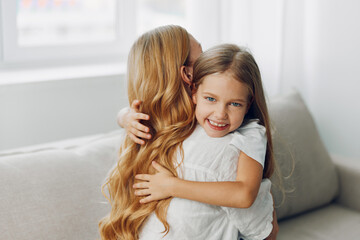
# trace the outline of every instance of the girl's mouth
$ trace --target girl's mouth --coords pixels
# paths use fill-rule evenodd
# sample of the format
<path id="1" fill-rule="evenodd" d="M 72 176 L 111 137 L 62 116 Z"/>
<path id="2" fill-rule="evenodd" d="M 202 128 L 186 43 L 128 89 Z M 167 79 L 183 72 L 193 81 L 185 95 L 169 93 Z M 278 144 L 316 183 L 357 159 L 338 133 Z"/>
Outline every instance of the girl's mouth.
<path id="1" fill-rule="evenodd" d="M 222 131 L 226 129 L 229 125 L 230 124 L 222 123 L 217 123 L 209 119 L 207 119 L 207 121 L 210 127 L 211 128 L 218 131 Z"/>

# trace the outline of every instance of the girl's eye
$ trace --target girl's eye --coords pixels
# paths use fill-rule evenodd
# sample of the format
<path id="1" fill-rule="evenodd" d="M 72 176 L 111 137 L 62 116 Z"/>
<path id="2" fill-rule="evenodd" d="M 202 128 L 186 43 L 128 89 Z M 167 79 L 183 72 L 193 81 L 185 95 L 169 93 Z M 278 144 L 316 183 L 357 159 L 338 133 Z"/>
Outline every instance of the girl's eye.
<path id="1" fill-rule="evenodd" d="M 209 97 L 204 98 L 209 101 L 214 102 L 215 100 L 215 98 Z"/>
<path id="2" fill-rule="evenodd" d="M 229 104 L 232 106 L 239 107 L 243 106 L 242 105 L 242 104 L 234 102 L 233 102 Z"/>

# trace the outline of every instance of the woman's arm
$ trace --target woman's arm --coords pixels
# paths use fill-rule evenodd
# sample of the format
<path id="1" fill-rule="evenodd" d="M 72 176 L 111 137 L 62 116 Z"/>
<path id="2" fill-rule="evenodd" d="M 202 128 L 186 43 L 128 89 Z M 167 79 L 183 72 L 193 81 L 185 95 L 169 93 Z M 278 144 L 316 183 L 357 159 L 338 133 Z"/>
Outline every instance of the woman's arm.
<path id="1" fill-rule="evenodd" d="M 153 175 L 145 174 L 140 174 L 136 176 L 137 179 L 145 181 L 134 184 L 134 188 L 139 189 L 135 191 L 135 194 L 139 196 L 147 196 L 141 200 L 141 203 L 145 203 L 170 197 L 172 196 L 220 206 L 239 208 L 247 208 L 251 206 L 255 200 L 259 189 L 262 178 L 262 167 L 259 163 L 248 156 L 244 153 L 240 153 L 238 160 L 238 165 L 236 181 L 230 182 L 201 182 L 189 181 L 177 178 L 160 165 L 155 162 L 152 163 L 158 173 Z"/>
<path id="2" fill-rule="evenodd" d="M 118 125 L 126 130 L 128 135 L 135 143 L 140 144 L 145 144 L 145 141 L 142 139 L 150 139 L 151 135 L 147 132 L 149 132 L 149 128 L 140 123 L 140 120 L 149 120 L 149 115 L 145 114 L 139 112 L 139 107 L 141 103 L 142 102 L 138 100 L 134 100 L 131 105 L 131 108 L 126 107 L 120 110 L 117 116 L 117 121 Z"/>

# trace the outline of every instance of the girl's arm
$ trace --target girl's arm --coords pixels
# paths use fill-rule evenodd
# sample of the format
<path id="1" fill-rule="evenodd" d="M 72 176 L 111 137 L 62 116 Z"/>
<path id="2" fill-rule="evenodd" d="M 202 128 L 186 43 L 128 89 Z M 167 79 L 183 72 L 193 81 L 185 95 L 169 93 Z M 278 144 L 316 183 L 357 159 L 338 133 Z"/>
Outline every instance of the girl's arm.
<path id="1" fill-rule="evenodd" d="M 134 184 L 134 188 L 136 188 L 135 194 L 139 196 L 147 196 L 139 202 L 145 203 L 170 197 L 175 197 L 187 199 L 214 205 L 238 208 L 247 208 L 251 206 L 255 200 L 261 183 L 263 170 L 261 164 L 249 157 L 245 153 L 241 152 L 238 159 L 238 164 L 236 181 L 232 182 L 203 182 L 189 181 L 174 177 L 170 172 L 154 161 L 153 166 L 159 172 L 153 175 L 145 174 L 136 175 L 136 179 L 145 181 Z"/>
<path id="2" fill-rule="evenodd" d="M 139 112 L 139 107 L 141 103 L 142 102 L 138 100 L 134 100 L 131 105 L 131 108 L 126 107 L 120 110 L 117 116 L 117 122 L 119 126 L 125 129 L 128 135 L 135 143 L 140 144 L 145 144 L 144 140 L 142 139 L 150 139 L 151 135 L 147 132 L 149 132 L 149 128 L 140 123 L 140 120 L 149 120 L 149 115 L 145 114 Z"/>

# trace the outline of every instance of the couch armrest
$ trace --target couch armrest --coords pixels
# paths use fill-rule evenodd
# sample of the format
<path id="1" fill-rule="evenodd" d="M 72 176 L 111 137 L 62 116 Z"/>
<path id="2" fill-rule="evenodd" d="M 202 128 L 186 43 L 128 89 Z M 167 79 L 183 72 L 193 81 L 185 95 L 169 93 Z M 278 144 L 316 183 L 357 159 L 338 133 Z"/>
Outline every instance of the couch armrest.
<path id="1" fill-rule="evenodd" d="M 332 158 L 337 168 L 339 179 L 339 195 L 336 200 L 340 204 L 353 209 L 360 211 L 360 189 L 359 185 L 360 181 L 360 159 L 349 159 L 333 155 L 332 154 Z"/>

